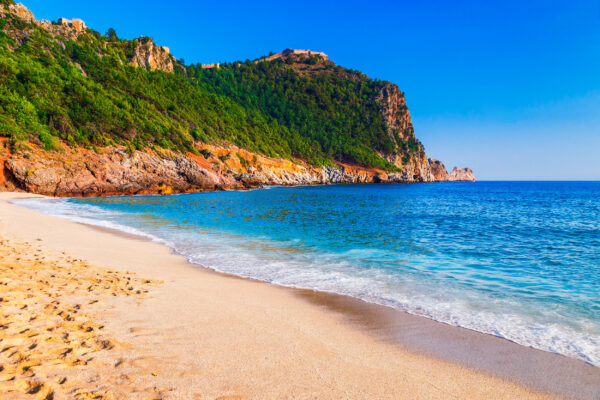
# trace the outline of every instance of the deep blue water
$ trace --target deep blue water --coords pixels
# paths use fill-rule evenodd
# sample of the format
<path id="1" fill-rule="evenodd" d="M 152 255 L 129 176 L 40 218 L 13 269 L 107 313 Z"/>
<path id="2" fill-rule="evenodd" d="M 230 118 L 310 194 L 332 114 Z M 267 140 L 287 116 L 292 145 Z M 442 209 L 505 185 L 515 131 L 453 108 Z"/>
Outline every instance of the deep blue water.
<path id="1" fill-rule="evenodd" d="M 68 218 L 144 234 L 167 244 L 193 262 L 220 271 L 288 286 L 310 288 L 346 294 L 452 324 L 504 337 L 522 344 L 560 353 L 600 365 L 600 182 L 477 182 L 398 185 L 349 185 L 304 187 L 166 196 L 131 196 L 19 201 L 23 205 Z"/>

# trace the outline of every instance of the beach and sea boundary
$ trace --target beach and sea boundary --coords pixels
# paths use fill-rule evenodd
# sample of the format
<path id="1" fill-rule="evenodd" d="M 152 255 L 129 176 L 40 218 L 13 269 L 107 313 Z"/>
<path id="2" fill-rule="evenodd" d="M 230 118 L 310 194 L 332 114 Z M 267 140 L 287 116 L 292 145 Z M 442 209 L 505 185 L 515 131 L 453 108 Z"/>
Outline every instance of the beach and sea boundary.
<path id="1" fill-rule="evenodd" d="M 123 273 L 134 273 L 139 279 L 155 282 L 144 297 L 134 301 L 129 297 L 106 294 L 103 307 L 97 309 L 94 316 L 121 346 L 116 350 L 105 349 L 104 359 L 110 359 L 112 350 L 119 353 L 113 365 L 117 379 L 104 381 L 101 377 L 83 382 L 93 391 L 139 387 L 146 391 L 153 387 L 161 398 L 550 398 L 555 395 L 595 400 L 600 392 L 599 368 L 569 358 L 520 346 L 502 339 L 450 326 L 349 298 L 310 291 L 289 289 L 216 273 L 194 266 L 162 245 L 144 239 L 104 230 L 49 216 L 14 205 L 9 201 L 31 195 L 20 193 L 1 193 L 0 198 L 0 232 L 4 239 L 26 242 L 39 247 L 41 253 L 64 252 L 71 257 Z M 127 380 L 119 374 L 118 367 L 128 365 Z"/>

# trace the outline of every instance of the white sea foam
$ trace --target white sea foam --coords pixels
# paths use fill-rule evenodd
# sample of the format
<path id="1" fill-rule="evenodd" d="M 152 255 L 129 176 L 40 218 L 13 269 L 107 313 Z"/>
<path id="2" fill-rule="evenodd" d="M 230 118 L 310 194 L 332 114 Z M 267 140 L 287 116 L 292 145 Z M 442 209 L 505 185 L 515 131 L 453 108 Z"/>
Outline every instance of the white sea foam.
<path id="1" fill-rule="evenodd" d="M 382 257 L 381 252 L 357 249 L 341 254 L 308 251 L 304 252 L 277 254 L 278 244 L 269 243 L 264 239 L 253 239 L 224 233 L 161 229 L 154 224 L 152 232 L 117 222 L 124 220 L 124 214 L 85 204 L 74 204 L 63 199 L 27 199 L 15 201 L 19 205 L 74 221 L 103 227 L 145 237 L 167 245 L 190 261 L 217 271 L 260 280 L 283 286 L 310 289 L 352 296 L 370 302 L 391 307 L 438 321 L 498 336 L 524 345 L 580 359 L 600 367 L 600 330 L 598 326 L 584 321 L 572 321 L 572 325 L 556 322 L 552 310 L 541 311 L 516 302 L 499 301 L 447 285 L 442 290 L 429 282 L 405 277 L 401 280 L 391 271 L 375 268 L 356 268 L 351 261 L 355 258 Z"/>

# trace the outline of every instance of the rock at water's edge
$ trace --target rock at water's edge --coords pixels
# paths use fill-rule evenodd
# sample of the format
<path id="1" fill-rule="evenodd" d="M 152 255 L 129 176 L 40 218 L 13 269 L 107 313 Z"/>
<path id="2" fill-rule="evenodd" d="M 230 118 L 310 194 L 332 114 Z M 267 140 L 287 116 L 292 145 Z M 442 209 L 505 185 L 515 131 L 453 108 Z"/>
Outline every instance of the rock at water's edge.
<path id="1" fill-rule="evenodd" d="M 476 181 L 473 172 L 470 168 L 461 168 L 455 167 L 449 175 L 445 166 L 441 161 L 429 157 L 429 164 L 431 168 L 431 171 L 436 181 L 440 182 L 449 181 Z"/>

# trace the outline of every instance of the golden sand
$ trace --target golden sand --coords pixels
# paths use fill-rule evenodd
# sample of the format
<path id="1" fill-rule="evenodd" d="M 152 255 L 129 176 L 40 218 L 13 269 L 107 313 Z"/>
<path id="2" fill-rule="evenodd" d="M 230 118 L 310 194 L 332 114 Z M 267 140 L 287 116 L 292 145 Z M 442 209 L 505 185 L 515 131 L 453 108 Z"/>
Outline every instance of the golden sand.
<path id="1" fill-rule="evenodd" d="M 40 399 L 74 398 L 79 399 L 108 399 L 123 393 L 125 388 L 129 394 L 144 392 L 151 396 L 155 390 L 141 390 L 123 385 L 125 378 L 118 370 L 117 348 L 124 346 L 112 337 L 97 320 L 91 311 L 97 311 L 103 306 L 102 299 L 111 296 L 134 297 L 140 301 L 154 282 L 137 278 L 134 274 L 96 267 L 63 254 L 53 254 L 28 243 L 0 238 L 0 398 L 5 399 L 31 398 Z"/>

